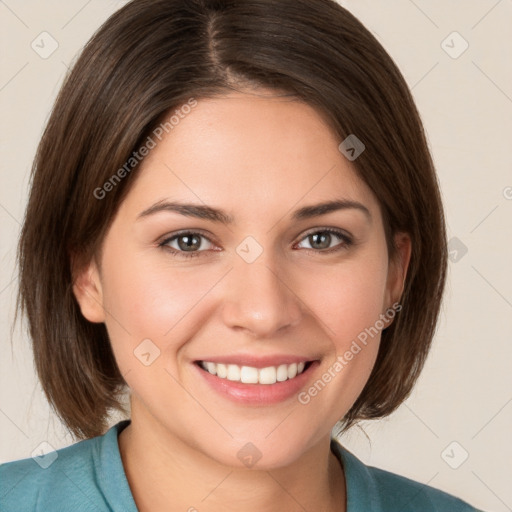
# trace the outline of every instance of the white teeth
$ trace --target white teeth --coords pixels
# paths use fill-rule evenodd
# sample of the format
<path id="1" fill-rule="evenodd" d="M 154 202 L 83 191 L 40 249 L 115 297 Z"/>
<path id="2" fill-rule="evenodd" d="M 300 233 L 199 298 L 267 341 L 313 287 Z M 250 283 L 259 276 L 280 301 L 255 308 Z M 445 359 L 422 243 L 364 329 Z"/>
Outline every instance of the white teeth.
<path id="1" fill-rule="evenodd" d="M 286 381 L 288 378 L 288 367 L 286 364 L 282 364 L 284 365 L 280 365 L 277 369 L 276 376 L 277 381 L 282 382 L 282 381 Z"/>
<path id="2" fill-rule="evenodd" d="M 230 364 L 229 366 L 228 364 L 227 375 L 227 379 L 233 381 L 240 381 L 241 375 L 241 371 L 239 366 Z"/>
<path id="3" fill-rule="evenodd" d="M 218 377 L 222 378 L 226 378 L 227 376 L 227 366 L 223 364 L 217 364 L 216 367 L 216 373 Z"/>
<path id="4" fill-rule="evenodd" d="M 304 362 L 280 365 L 276 367 L 257 368 L 246 366 L 240 366 L 232 364 L 225 364 L 202 361 L 200 364 L 202 368 L 206 370 L 211 374 L 223 379 L 234 381 L 238 381 L 248 384 L 273 384 L 295 378 L 304 371 L 305 366 Z"/>
<path id="5" fill-rule="evenodd" d="M 204 364 L 206 364 L 206 368 L 211 374 L 216 375 L 217 369 L 215 363 L 209 362 L 208 362 Z"/>
<path id="6" fill-rule="evenodd" d="M 241 382 L 246 383 L 252 383 L 254 384 L 258 383 L 258 370 L 257 368 L 244 366 L 241 369 Z"/>
<path id="7" fill-rule="evenodd" d="M 259 370 L 259 383 L 262 384 L 275 384 L 276 382 L 276 368 L 274 367 L 267 367 Z"/>

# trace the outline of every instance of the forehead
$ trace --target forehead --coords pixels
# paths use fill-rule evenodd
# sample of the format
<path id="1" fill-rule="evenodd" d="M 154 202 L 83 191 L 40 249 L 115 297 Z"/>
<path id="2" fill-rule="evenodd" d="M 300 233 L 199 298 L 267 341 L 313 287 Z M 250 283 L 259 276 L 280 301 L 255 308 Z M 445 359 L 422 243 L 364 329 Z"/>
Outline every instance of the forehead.
<path id="1" fill-rule="evenodd" d="M 154 138 L 156 145 L 145 158 L 127 200 L 140 208 L 147 207 L 147 203 L 170 198 L 191 200 L 238 210 L 240 215 L 258 210 L 262 214 L 295 205 L 299 206 L 322 200 L 345 199 L 365 202 L 369 209 L 378 209 L 378 204 L 370 189 L 357 175 L 352 164 L 341 153 L 338 148 L 340 142 L 318 111 L 309 105 L 292 98 L 242 93 L 230 93 L 220 97 L 200 100 L 188 113 L 174 118 L 172 128 L 159 140 Z"/>

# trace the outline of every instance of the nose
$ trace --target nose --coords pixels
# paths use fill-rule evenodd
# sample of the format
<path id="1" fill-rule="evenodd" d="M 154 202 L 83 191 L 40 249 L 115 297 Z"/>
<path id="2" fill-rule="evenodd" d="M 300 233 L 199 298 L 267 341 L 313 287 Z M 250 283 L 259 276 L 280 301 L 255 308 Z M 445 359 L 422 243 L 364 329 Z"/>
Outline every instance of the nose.
<path id="1" fill-rule="evenodd" d="M 302 301 L 293 289 L 293 285 L 284 273 L 278 270 L 275 265 L 271 265 L 269 260 L 262 257 L 255 262 L 249 264 L 242 260 L 236 262 L 234 267 L 229 274 L 229 280 L 225 287 L 225 298 L 222 310 L 223 321 L 229 328 L 245 331 L 255 338 L 269 338 L 281 333 L 286 329 L 297 325 L 300 321 L 304 307 Z"/>

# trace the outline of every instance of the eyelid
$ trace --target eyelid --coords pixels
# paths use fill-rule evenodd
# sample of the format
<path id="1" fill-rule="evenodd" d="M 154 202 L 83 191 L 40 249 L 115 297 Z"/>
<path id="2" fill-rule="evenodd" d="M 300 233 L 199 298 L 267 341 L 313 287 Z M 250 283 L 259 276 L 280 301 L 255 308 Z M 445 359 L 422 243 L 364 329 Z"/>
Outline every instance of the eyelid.
<path id="1" fill-rule="evenodd" d="M 193 229 L 185 229 L 163 236 L 157 243 L 158 247 L 168 251 L 177 257 L 190 257 L 197 256 L 212 251 L 219 252 L 215 249 L 206 249 L 195 251 L 183 251 L 168 246 L 167 244 L 183 235 L 199 235 L 215 246 L 219 246 L 211 234 L 206 235 L 203 229 L 195 228 Z M 346 249 L 355 243 L 353 236 L 344 230 L 332 227 L 315 227 L 305 232 L 293 245 L 294 246 L 302 242 L 312 235 L 319 233 L 328 233 L 333 234 L 342 240 L 342 242 L 332 247 L 326 249 L 302 248 L 302 250 L 319 254 L 324 254 L 345 248 Z"/>
<path id="2" fill-rule="evenodd" d="M 159 238 L 156 243 L 159 245 L 162 245 L 182 235 L 188 235 L 186 234 L 194 235 L 196 234 L 202 236 L 213 244 L 218 245 L 215 240 L 215 238 L 212 234 L 205 231 L 199 228 L 194 228 L 192 229 L 183 229 L 175 232 L 169 233 Z"/>
<path id="3" fill-rule="evenodd" d="M 199 234 L 214 244 L 218 245 L 213 235 L 199 228 L 194 228 L 190 229 L 183 229 L 173 233 L 162 236 L 156 242 L 160 245 L 181 235 L 190 234 Z M 336 234 L 346 237 L 348 239 L 352 240 L 353 238 L 351 234 L 339 228 L 329 227 L 315 227 L 308 230 L 297 240 L 301 241 L 312 234 L 323 232 L 328 232 Z"/>
<path id="4" fill-rule="evenodd" d="M 352 240 L 353 236 L 347 231 L 340 228 L 330 227 L 324 226 L 326 227 L 316 227 L 306 231 L 306 233 L 301 236 L 300 241 L 307 237 L 313 234 L 318 233 L 327 232 L 331 233 L 336 234 L 341 237 L 345 237 Z"/>
<path id="5" fill-rule="evenodd" d="M 303 249 L 307 251 L 312 251 L 318 253 L 327 253 L 333 251 L 337 248 L 342 248 L 343 246 L 347 249 L 350 246 L 355 245 L 355 241 L 353 236 L 349 233 L 344 230 L 339 228 L 327 227 L 317 227 L 310 230 L 305 233 L 294 245 L 300 243 L 306 239 L 310 236 L 314 234 L 321 233 L 326 233 L 333 234 L 342 240 L 342 243 L 338 244 L 333 247 L 326 249 L 322 250 L 318 250 L 306 248 Z"/>

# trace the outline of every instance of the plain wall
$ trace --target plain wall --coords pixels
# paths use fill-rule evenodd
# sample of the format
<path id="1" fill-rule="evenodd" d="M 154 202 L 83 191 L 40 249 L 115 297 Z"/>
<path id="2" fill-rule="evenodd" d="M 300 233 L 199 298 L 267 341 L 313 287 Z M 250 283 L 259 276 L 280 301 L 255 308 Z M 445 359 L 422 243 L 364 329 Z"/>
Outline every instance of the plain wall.
<path id="1" fill-rule="evenodd" d="M 485 511 L 512 511 L 512 270 L 512 30 L 512 0 L 423 1 L 401 0 L 347 0 L 341 2 L 373 32 L 399 66 L 413 92 L 427 132 L 439 176 L 445 204 L 450 244 L 449 278 L 439 327 L 427 365 L 411 397 L 389 418 L 361 424 L 365 432 L 354 427 L 340 441 L 366 463 L 381 467 L 455 494 Z M 17 241 L 27 199 L 30 167 L 39 138 L 63 78 L 78 52 L 104 20 L 125 2 L 102 0 L 58 1 L 10 0 L 0 3 L 1 62 L 0 67 L 0 184 L 0 330 L 0 462 L 27 457 L 45 440 L 57 449 L 73 442 L 46 403 L 34 371 L 29 338 L 17 326 L 11 339 L 17 282 L 14 261 Z M 55 52 L 44 60 L 30 45 L 45 30 L 59 43 Z M 45 39 L 45 49 L 51 48 L 51 39 Z"/>

